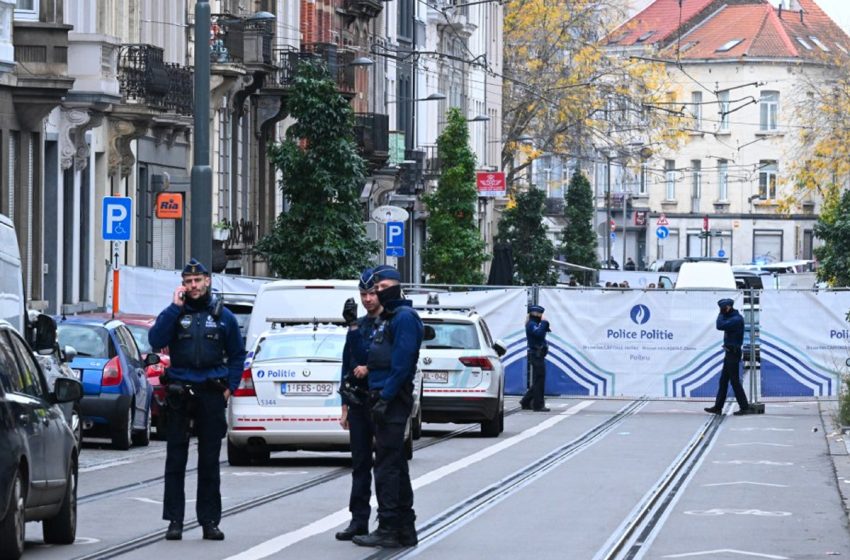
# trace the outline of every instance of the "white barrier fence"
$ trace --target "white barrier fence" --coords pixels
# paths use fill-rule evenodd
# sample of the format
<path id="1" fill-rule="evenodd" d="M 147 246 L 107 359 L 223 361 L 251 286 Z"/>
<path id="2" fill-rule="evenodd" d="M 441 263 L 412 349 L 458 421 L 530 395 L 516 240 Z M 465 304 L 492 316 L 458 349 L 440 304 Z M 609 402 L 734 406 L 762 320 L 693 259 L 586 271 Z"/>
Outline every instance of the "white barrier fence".
<path id="1" fill-rule="evenodd" d="M 739 310 L 746 310 L 740 292 L 571 289 L 540 287 L 538 298 L 552 327 L 547 365 L 546 394 L 558 395 L 690 398 L 714 396 L 722 363 L 722 333 L 715 329 L 718 298 L 733 297 Z M 767 397 L 833 397 L 838 394 L 840 377 L 850 354 L 850 324 L 844 318 L 850 308 L 850 292 L 829 292 L 765 290 L 760 294 L 760 395 Z M 524 325 L 529 288 L 482 288 L 468 291 L 440 293 L 441 305 L 474 307 L 486 320 L 493 336 L 505 342 L 509 352 L 502 358 L 506 368 L 506 393 L 519 394 L 526 389 L 526 349 Z M 179 271 L 162 271 L 138 267 L 121 268 L 121 311 L 155 315 L 169 303 L 174 288 L 180 283 Z M 214 275 L 213 286 L 221 292 L 255 293 L 267 279 Z M 411 295 L 416 304 L 425 304 L 426 294 Z"/>

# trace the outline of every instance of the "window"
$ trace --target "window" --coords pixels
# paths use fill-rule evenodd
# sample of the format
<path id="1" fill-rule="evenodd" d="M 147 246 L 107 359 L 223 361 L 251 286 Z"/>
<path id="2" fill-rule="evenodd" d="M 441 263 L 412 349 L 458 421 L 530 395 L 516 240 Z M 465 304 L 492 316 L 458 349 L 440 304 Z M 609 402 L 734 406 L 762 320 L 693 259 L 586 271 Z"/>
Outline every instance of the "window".
<path id="1" fill-rule="evenodd" d="M 702 129 L 702 92 L 696 91 L 691 93 L 691 114 L 694 120 L 694 125 L 695 129 L 700 130 Z"/>
<path id="2" fill-rule="evenodd" d="M 783 261 L 782 249 L 783 237 L 782 231 L 762 230 L 755 230 L 753 240 L 753 262 L 757 264 L 769 264 L 775 262 Z"/>
<path id="3" fill-rule="evenodd" d="M 838 48 L 844 53 L 846 54 L 850 54 L 846 48 L 842 45 L 839 43 L 835 43 Z"/>
<path id="4" fill-rule="evenodd" d="M 141 357 L 138 348 L 132 335 L 124 328 L 119 328 L 115 331 L 117 335 L 119 344 L 121 347 L 127 358 L 133 362 L 140 363 L 141 361 Z"/>
<path id="5" fill-rule="evenodd" d="M 33 397 L 44 398 L 47 393 L 43 383 L 40 370 L 35 361 L 29 349 L 20 337 L 9 332 L 8 334 L 15 352 L 20 368 L 20 377 L 22 385 L 22 392 Z"/>
<path id="6" fill-rule="evenodd" d="M 698 201 L 701 197 L 701 160 L 691 160 L 692 192 L 692 198 Z"/>
<path id="7" fill-rule="evenodd" d="M 772 200 L 776 198 L 777 170 L 777 165 L 775 161 L 769 161 L 761 160 L 759 167 L 759 197 L 764 200 Z"/>
<path id="8" fill-rule="evenodd" d="M 676 177 L 675 160 L 665 160 L 665 183 L 666 185 L 665 200 L 675 200 L 676 196 Z"/>
<path id="9" fill-rule="evenodd" d="M 830 52 L 830 49 L 822 42 L 816 37 L 814 36 L 809 36 L 809 39 L 823 51 L 826 52 Z"/>
<path id="10" fill-rule="evenodd" d="M 728 201 L 728 160 L 722 159 L 718 161 L 718 201 Z"/>
<path id="11" fill-rule="evenodd" d="M 39 0 L 17 0 L 14 15 L 15 20 L 23 20 L 36 21 L 38 20 L 39 6 Z"/>
<path id="12" fill-rule="evenodd" d="M 21 392 L 22 386 L 15 357 L 11 347 L 6 333 L 0 330 L 0 384 L 5 392 Z"/>
<path id="13" fill-rule="evenodd" d="M 779 92 L 773 91 L 765 91 L 761 93 L 760 104 L 760 129 L 763 131 L 776 131 L 778 127 Z"/>
<path id="14" fill-rule="evenodd" d="M 719 130 L 724 131 L 729 131 L 729 125 L 730 97 L 729 90 L 718 92 L 719 112 Z"/>
<path id="15" fill-rule="evenodd" d="M 679 258 L 679 235 L 678 230 L 670 229 L 668 237 L 665 239 L 659 239 L 657 243 L 657 258 L 660 259 L 670 260 Z"/>
<path id="16" fill-rule="evenodd" d="M 637 43 L 643 42 L 650 38 L 655 32 L 654 30 L 650 30 L 650 31 L 645 32 L 639 36 L 636 40 Z"/>
<path id="17" fill-rule="evenodd" d="M 733 39 L 728 41 L 718 48 L 717 48 L 715 52 L 728 52 L 743 41 L 743 39 Z"/>
<path id="18" fill-rule="evenodd" d="M 813 50 L 811 45 L 803 38 L 797 35 L 796 39 L 798 43 L 808 50 Z"/>
<path id="19" fill-rule="evenodd" d="M 648 163 L 642 162 L 640 168 L 638 195 L 647 195 L 648 189 Z"/>

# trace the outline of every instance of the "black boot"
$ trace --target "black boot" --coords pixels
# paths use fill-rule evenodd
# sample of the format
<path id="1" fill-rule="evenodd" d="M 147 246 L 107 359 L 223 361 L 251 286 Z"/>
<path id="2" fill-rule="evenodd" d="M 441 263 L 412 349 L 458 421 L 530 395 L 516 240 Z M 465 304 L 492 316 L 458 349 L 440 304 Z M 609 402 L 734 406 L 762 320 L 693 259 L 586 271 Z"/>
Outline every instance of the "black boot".
<path id="1" fill-rule="evenodd" d="M 413 547 L 418 545 L 418 537 L 415 525 L 411 524 L 402 527 L 398 532 L 398 540 L 401 545 L 405 547 Z"/>
<path id="2" fill-rule="evenodd" d="M 368 530 L 367 526 L 359 524 L 352 520 L 347 527 L 341 531 L 337 532 L 335 535 L 336 540 L 345 541 L 351 541 L 355 535 L 368 535 Z"/>
<path id="3" fill-rule="evenodd" d="M 708 408 L 704 408 L 704 411 L 711 414 L 721 414 L 722 412 L 722 408 L 714 407 L 706 407 Z"/>
<path id="4" fill-rule="evenodd" d="M 360 546 L 388 548 L 399 548 L 403 546 L 399 541 L 397 530 L 385 528 L 379 526 L 376 530 L 366 535 L 357 535 L 352 538 L 352 542 Z"/>
<path id="5" fill-rule="evenodd" d="M 203 525 L 203 539 L 210 540 L 224 540 L 225 536 L 223 532 L 219 528 L 215 523 Z"/>
<path id="6" fill-rule="evenodd" d="M 166 540 L 182 540 L 183 523 L 179 521 L 170 521 L 165 537 Z"/>

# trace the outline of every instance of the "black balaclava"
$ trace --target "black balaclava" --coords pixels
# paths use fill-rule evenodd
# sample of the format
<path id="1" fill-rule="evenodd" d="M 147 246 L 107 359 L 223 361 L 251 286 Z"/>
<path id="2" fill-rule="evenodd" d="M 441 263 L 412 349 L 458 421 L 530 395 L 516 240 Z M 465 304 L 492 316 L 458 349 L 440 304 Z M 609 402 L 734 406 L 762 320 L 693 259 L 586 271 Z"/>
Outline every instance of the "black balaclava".
<path id="1" fill-rule="evenodd" d="M 395 284 L 397 285 L 390 286 L 382 290 L 376 291 L 379 301 L 382 306 L 386 306 L 390 302 L 395 301 L 401 299 L 401 288 L 400 284 Z"/>

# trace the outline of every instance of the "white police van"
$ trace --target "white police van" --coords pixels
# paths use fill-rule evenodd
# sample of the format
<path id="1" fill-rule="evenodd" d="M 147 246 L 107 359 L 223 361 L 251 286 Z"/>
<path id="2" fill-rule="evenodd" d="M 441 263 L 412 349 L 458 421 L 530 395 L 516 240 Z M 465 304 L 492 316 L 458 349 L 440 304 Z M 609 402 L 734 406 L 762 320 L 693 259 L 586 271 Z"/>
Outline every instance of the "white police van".
<path id="1" fill-rule="evenodd" d="M 339 389 L 343 349 L 348 329 L 341 324 L 342 318 L 269 318 L 272 328 L 259 334 L 247 357 L 241 381 L 231 398 L 228 408 L 227 450 L 229 463 L 234 466 L 245 466 L 255 462 L 267 462 L 274 451 L 314 450 L 319 451 L 349 451 L 349 433 L 340 426 L 341 404 Z M 406 429 L 405 447 L 408 458 L 412 457 L 412 443 L 421 433 L 422 414 L 420 406 L 421 376 L 417 371 L 414 387 L 414 408 Z"/>

